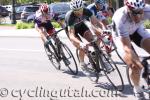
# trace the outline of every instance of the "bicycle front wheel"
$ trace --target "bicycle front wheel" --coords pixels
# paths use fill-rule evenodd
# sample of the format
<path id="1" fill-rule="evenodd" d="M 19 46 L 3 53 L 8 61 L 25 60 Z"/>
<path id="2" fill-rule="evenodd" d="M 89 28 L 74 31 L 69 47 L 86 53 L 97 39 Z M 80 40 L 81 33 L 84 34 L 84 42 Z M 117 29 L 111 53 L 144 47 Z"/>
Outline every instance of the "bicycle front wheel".
<path id="1" fill-rule="evenodd" d="M 122 91 L 124 88 L 124 84 L 123 79 L 119 70 L 115 63 L 111 58 L 110 56 L 106 54 L 102 54 L 100 57 L 100 63 L 104 72 L 104 73 L 109 81 L 113 86 L 114 88 L 120 91 Z M 111 67 L 111 70 L 108 70 L 108 66 Z"/>
<path id="2" fill-rule="evenodd" d="M 52 47 L 51 48 L 50 43 L 48 46 L 44 46 L 45 50 L 46 53 L 49 59 L 49 60 L 56 69 L 60 70 L 60 62 L 58 58 L 55 54 Z"/>
<path id="3" fill-rule="evenodd" d="M 62 57 L 65 65 L 68 67 L 72 74 L 76 75 L 78 73 L 78 69 L 76 61 L 71 51 L 67 46 L 68 45 L 62 44 L 61 47 L 62 48 L 61 52 L 63 57 Z"/>

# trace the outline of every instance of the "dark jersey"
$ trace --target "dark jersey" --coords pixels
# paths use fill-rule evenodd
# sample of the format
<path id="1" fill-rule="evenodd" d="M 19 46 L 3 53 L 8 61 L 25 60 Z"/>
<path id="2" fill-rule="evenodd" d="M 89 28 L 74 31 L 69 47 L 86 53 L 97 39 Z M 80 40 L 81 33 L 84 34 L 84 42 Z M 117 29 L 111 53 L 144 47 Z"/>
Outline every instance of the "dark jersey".
<path id="1" fill-rule="evenodd" d="M 65 17 L 65 20 L 66 26 L 74 27 L 75 31 L 75 35 L 78 36 L 79 33 L 82 37 L 84 33 L 84 32 L 88 30 L 87 26 L 82 22 L 84 19 L 89 20 L 92 15 L 93 15 L 91 11 L 89 9 L 83 8 L 83 15 L 79 17 L 74 14 L 72 10 L 68 11 Z M 68 29 L 65 30 L 68 31 Z"/>
<path id="2" fill-rule="evenodd" d="M 77 23 L 81 24 L 79 22 L 85 19 L 88 20 L 89 20 L 92 15 L 92 12 L 88 9 L 84 8 L 83 11 L 83 16 L 79 17 L 75 16 L 75 15 L 72 10 L 68 11 L 65 17 L 65 21 L 66 25 L 71 27 L 72 26 L 77 25 Z"/>

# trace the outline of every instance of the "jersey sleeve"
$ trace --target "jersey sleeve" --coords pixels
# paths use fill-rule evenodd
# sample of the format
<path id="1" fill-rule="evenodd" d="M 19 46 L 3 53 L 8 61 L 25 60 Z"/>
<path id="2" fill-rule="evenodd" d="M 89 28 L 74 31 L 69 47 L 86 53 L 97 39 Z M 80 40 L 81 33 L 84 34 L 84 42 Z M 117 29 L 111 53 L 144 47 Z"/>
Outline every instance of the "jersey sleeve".
<path id="1" fill-rule="evenodd" d="M 71 10 L 67 12 L 65 16 L 65 22 L 66 26 L 71 26 L 69 27 L 73 26 L 73 20 L 72 11 Z"/>
<path id="2" fill-rule="evenodd" d="M 116 32 L 114 32 L 116 36 L 124 37 L 128 37 L 129 35 L 128 28 L 125 27 L 126 23 L 124 17 L 126 16 L 122 13 L 119 12 L 121 11 L 116 11 L 112 19 L 112 20 L 114 27 L 114 31 Z"/>

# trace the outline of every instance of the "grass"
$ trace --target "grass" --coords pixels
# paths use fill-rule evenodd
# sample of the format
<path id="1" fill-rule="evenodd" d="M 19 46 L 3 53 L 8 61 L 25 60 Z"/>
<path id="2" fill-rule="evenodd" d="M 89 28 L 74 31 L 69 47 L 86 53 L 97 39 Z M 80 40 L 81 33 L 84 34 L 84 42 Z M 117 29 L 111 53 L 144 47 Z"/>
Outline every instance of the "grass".
<path id="1" fill-rule="evenodd" d="M 0 24 L 0 26 L 15 26 L 15 24 Z"/>
<path id="2" fill-rule="evenodd" d="M 150 29 L 150 21 L 148 20 L 147 19 L 144 23 L 144 25 L 146 29 Z"/>

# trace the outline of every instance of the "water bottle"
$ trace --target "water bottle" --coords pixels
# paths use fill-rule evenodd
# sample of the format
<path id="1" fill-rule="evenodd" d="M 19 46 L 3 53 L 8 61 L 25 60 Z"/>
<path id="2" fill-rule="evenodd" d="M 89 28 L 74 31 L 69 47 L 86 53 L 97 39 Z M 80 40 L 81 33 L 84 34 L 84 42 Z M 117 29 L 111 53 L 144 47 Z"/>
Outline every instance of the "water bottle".
<path id="1" fill-rule="evenodd" d="M 105 42 L 108 46 L 110 43 L 110 42 L 108 38 L 106 37 L 103 38 L 104 44 Z"/>

